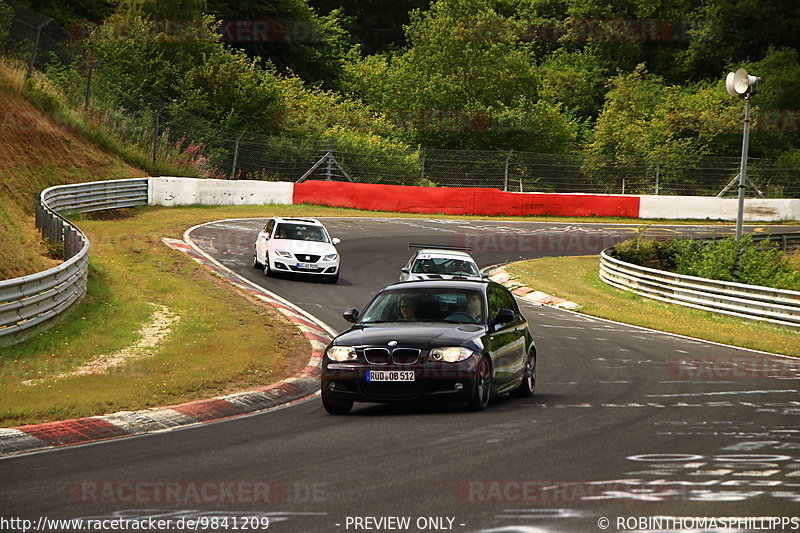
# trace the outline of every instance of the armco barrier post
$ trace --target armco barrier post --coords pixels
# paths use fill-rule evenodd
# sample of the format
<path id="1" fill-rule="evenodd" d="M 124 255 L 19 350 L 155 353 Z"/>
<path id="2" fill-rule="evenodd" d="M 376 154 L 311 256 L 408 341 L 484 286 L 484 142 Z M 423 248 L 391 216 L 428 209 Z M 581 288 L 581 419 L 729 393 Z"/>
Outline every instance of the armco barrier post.
<path id="1" fill-rule="evenodd" d="M 44 230 L 43 237 L 47 239 L 48 241 L 52 241 L 53 231 L 53 217 L 52 213 L 48 213 Z"/>
<path id="2" fill-rule="evenodd" d="M 55 242 L 58 244 L 63 243 L 64 239 L 64 225 L 62 220 L 60 218 L 56 219 L 56 223 Z"/>

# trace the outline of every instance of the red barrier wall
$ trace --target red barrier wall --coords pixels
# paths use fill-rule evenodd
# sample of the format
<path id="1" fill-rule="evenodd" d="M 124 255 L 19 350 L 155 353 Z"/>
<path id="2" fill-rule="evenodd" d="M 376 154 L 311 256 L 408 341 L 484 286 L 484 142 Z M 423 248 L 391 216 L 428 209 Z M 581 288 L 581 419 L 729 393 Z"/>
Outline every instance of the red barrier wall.
<path id="1" fill-rule="evenodd" d="M 632 196 L 593 195 L 585 194 L 513 193 L 487 188 L 446 188 L 367 184 L 326 181 L 308 181 L 294 185 L 293 204 L 310 204 L 395 212 L 482 215 L 526 215 L 639 217 L 639 198 Z"/>

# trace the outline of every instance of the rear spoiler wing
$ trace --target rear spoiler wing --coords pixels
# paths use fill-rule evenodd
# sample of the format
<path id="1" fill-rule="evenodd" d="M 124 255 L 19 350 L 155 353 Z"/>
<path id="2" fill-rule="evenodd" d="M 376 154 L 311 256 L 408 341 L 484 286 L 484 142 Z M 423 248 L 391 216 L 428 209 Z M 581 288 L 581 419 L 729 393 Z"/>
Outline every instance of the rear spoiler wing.
<path id="1" fill-rule="evenodd" d="M 434 244 L 410 243 L 408 245 L 408 249 L 415 248 L 425 248 L 445 250 L 472 252 L 472 247 L 447 246 Z"/>

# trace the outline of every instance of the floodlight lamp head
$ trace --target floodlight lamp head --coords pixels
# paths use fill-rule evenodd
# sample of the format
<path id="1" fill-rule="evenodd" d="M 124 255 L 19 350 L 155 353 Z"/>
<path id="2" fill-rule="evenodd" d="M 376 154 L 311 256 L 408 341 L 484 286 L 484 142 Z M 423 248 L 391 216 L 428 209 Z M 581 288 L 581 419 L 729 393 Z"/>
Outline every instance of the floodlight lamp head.
<path id="1" fill-rule="evenodd" d="M 734 97 L 738 95 L 734 87 L 734 80 L 735 74 L 732 72 L 728 72 L 726 79 L 726 90 L 729 95 Z"/>
<path id="2" fill-rule="evenodd" d="M 750 89 L 749 94 L 752 95 L 757 94 L 760 86 L 761 78 L 754 76 L 748 76 L 749 80 L 749 85 Z"/>
<path id="3" fill-rule="evenodd" d="M 726 90 L 730 96 L 745 95 L 752 95 L 757 93 L 761 78 L 748 75 L 744 68 L 740 68 L 734 73 L 732 72 L 727 75 L 726 80 Z"/>

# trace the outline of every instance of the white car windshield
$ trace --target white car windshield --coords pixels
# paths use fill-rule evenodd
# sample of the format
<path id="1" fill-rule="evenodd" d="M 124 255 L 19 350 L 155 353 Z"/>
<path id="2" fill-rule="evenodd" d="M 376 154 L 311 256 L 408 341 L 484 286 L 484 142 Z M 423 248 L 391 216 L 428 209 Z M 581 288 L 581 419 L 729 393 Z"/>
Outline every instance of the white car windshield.
<path id="1" fill-rule="evenodd" d="M 484 323 L 484 309 L 482 292 L 465 289 L 438 289 L 399 289 L 386 291 L 377 295 L 359 319 L 359 323 L 394 322 L 438 322 L 480 324 Z"/>
<path id="2" fill-rule="evenodd" d="M 480 276 L 479 272 L 475 264 L 469 261 L 451 258 L 433 257 L 428 258 L 421 258 L 416 261 L 412 268 L 412 273 L 419 274 L 433 274 L 448 275 L 471 276 Z"/>
<path id="3" fill-rule="evenodd" d="M 284 223 L 278 225 L 273 238 L 280 239 L 299 240 L 319 242 L 329 242 L 325 232 L 321 226 L 297 224 L 291 223 Z"/>

